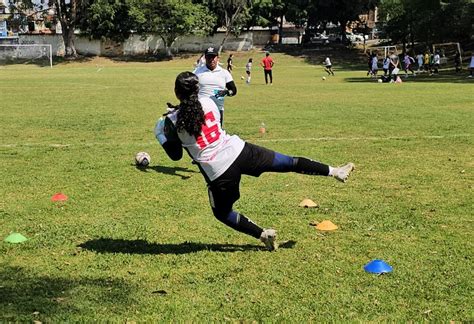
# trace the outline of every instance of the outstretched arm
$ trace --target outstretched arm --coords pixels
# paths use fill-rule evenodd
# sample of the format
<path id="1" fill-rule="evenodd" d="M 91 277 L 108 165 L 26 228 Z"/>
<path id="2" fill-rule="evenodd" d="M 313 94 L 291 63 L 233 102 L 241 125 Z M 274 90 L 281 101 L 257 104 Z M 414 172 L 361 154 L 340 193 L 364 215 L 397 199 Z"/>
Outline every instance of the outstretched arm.
<path id="1" fill-rule="evenodd" d="M 177 134 L 176 128 L 168 117 L 161 117 L 157 123 L 155 127 L 154 133 L 156 138 L 167 154 L 173 161 L 177 161 L 181 159 L 183 154 L 182 146 Z"/>

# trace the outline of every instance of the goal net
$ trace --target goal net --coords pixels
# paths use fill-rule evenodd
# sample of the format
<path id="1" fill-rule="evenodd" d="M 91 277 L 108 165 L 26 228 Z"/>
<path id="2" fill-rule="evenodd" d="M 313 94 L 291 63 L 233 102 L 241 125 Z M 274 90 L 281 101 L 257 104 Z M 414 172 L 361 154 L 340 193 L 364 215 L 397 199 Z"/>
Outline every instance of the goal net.
<path id="1" fill-rule="evenodd" d="M 443 43 L 439 44 L 433 44 L 433 49 L 434 53 L 438 52 L 441 58 L 440 63 L 441 67 L 446 68 L 454 68 L 455 66 L 456 56 L 459 55 L 458 59 L 462 63 L 462 55 L 461 48 L 459 43 Z"/>
<path id="2" fill-rule="evenodd" d="M 0 44 L 0 63 L 11 64 L 17 64 L 21 63 L 26 64 L 37 64 L 41 66 L 49 66 L 52 68 L 52 44 Z"/>

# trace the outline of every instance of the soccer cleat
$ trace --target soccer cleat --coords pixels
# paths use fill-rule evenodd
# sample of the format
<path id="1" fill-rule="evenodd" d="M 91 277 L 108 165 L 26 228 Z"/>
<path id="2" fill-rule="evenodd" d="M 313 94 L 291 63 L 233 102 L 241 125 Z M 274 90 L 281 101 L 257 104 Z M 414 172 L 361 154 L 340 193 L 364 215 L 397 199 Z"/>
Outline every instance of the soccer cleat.
<path id="1" fill-rule="evenodd" d="M 273 251 L 277 250 L 278 246 L 276 242 L 276 231 L 273 229 L 264 229 L 262 233 L 261 232 L 260 240 L 264 243 L 266 247 L 269 251 Z"/>
<path id="2" fill-rule="evenodd" d="M 337 168 L 336 169 L 333 175 L 336 179 L 342 182 L 346 182 L 351 172 L 355 169 L 355 165 L 352 163 L 348 163 L 348 164 L 341 166 Z"/>

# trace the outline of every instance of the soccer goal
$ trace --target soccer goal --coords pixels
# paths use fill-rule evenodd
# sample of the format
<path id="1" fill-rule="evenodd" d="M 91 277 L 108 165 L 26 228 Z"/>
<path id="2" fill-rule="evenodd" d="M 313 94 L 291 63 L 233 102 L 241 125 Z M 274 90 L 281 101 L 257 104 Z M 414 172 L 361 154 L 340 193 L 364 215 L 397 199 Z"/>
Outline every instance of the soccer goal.
<path id="1" fill-rule="evenodd" d="M 393 54 L 398 55 L 399 53 L 397 46 L 393 45 L 389 46 L 387 46 L 371 47 L 370 49 L 372 53 L 377 53 L 379 57 L 383 54 L 383 57 L 385 57 L 389 56 Z"/>
<path id="2" fill-rule="evenodd" d="M 27 64 L 31 63 L 43 65 L 48 65 L 52 68 L 52 44 L 0 44 L 0 62 L 11 63 L 23 63 Z"/>
<path id="3" fill-rule="evenodd" d="M 449 43 L 433 44 L 433 49 L 434 53 L 438 52 L 441 58 L 440 63 L 446 67 L 451 68 L 455 66 L 456 56 L 459 55 L 459 62 L 462 62 L 462 54 L 460 44 L 455 42 Z"/>

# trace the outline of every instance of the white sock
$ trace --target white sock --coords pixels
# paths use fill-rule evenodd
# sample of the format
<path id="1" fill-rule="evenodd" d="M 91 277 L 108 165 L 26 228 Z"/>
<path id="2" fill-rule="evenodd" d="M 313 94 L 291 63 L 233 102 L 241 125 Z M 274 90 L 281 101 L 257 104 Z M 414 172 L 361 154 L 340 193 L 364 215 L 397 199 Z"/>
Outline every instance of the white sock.
<path id="1" fill-rule="evenodd" d="M 328 176 L 333 176 L 334 178 L 337 168 L 335 168 L 331 166 L 329 166 L 329 172 Z"/>

